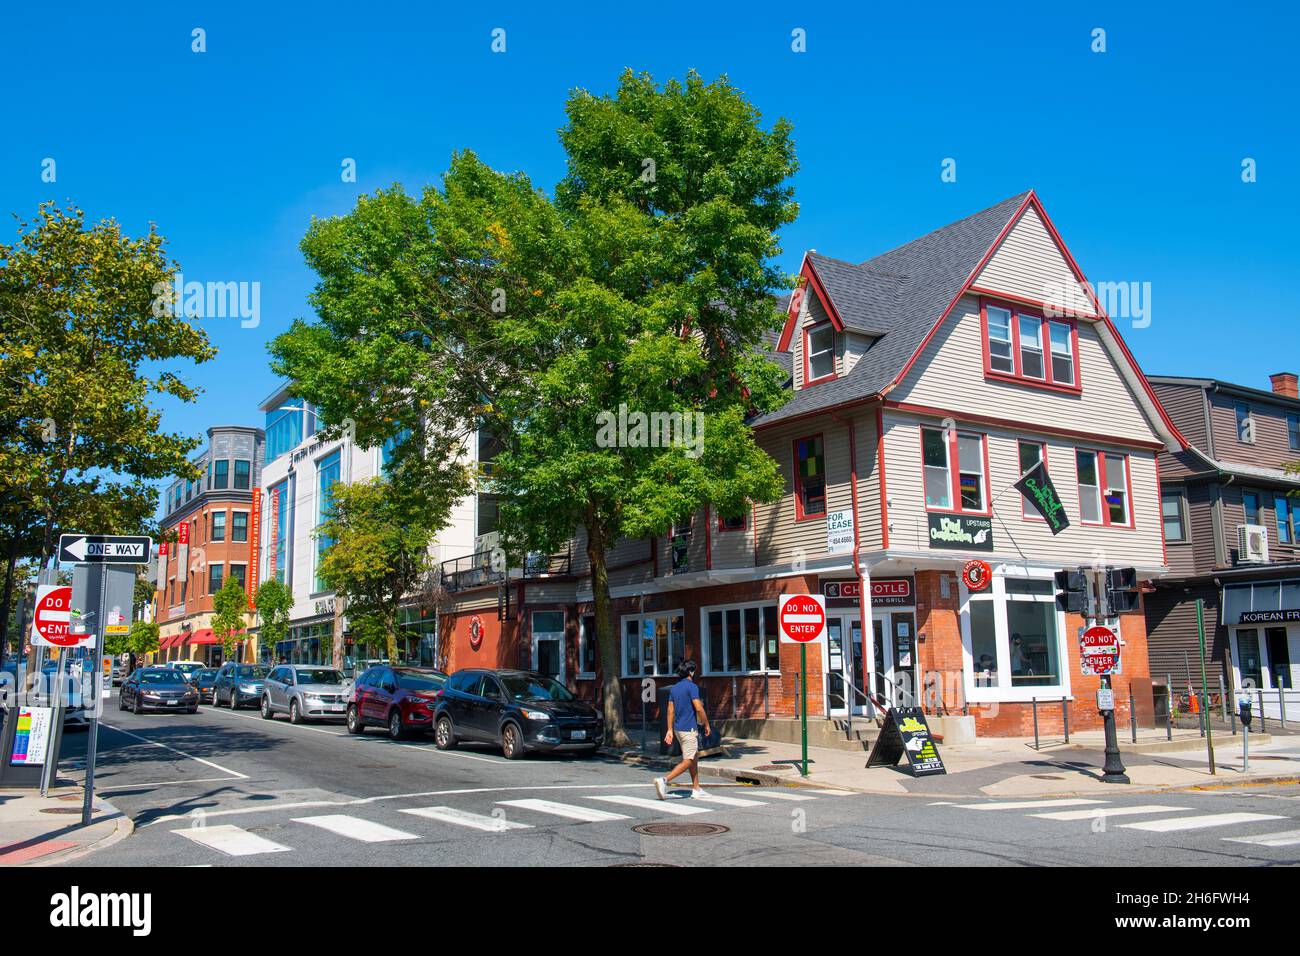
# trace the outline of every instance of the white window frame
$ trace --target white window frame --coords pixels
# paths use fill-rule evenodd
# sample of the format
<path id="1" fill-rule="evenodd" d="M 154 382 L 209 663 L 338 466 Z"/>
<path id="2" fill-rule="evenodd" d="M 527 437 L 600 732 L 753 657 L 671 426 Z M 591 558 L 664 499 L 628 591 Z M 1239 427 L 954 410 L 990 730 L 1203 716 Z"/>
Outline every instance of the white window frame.
<path id="1" fill-rule="evenodd" d="M 1053 581 L 1054 569 L 1002 565 L 995 567 L 992 581 L 985 591 L 973 593 L 960 583 L 960 619 L 966 701 L 970 703 L 996 703 L 1029 702 L 1036 698 L 1071 697 L 1071 659 L 1068 654 L 1065 613 L 1057 609 L 1055 613 L 1058 646 L 1057 650 L 1062 680 L 1059 684 L 1015 687 L 1011 685 L 1010 638 L 1006 608 L 1008 597 L 1005 582 L 1010 579 Z M 978 686 L 975 679 L 970 609 L 971 601 L 990 601 L 994 603 L 995 644 L 997 655 L 998 684 L 991 686 Z M 1043 595 L 1014 595 L 1015 600 L 1055 605 L 1054 591 Z M 1118 623 L 1112 623 L 1112 628 L 1118 630 Z"/>
<path id="2" fill-rule="evenodd" d="M 1057 377 L 1054 364 L 1050 369 L 1052 383 L 1072 387 L 1076 387 L 1078 378 L 1073 343 L 1074 328 L 1068 324 L 1050 319 L 1046 321 L 1048 350 L 1047 363 L 1053 363 L 1059 358 L 1065 359 L 1069 363 L 1070 373 L 1069 381 L 1065 381 Z M 1059 351 L 1052 333 L 1057 329 L 1065 331 L 1065 352 Z"/>
<path id="3" fill-rule="evenodd" d="M 1167 543 L 1187 543 L 1190 539 L 1188 524 L 1185 491 L 1179 487 L 1169 487 L 1161 490 L 1160 500 L 1162 529 L 1165 529 L 1165 539 Z M 1177 521 L 1181 536 L 1174 538 L 1169 537 L 1167 530 L 1169 517 L 1165 512 L 1165 504 L 1167 499 L 1173 499 L 1177 506 Z"/>
<path id="4" fill-rule="evenodd" d="M 836 364 L 836 336 L 833 324 L 826 322 L 811 327 L 806 330 L 806 339 L 808 350 L 807 362 L 808 382 L 817 382 L 834 377 L 837 373 Z M 818 350 L 813 349 L 813 337 L 823 332 L 829 332 L 829 345 L 825 348 Z M 830 370 L 820 375 L 814 370 L 814 361 L 825 356 L 829 356 Z"/>
<path id="5" fill-rule="evenodd" d="M 1022 377 L 1035 381 L 1048 381 L 1047 360 L 1047 351 L 1044 347 L 1044 332 L 1047 322 L 1041 317 L 1027 313 L 1016 313 L 1016 319 L 1019 324 L 1018 330 L 1020 351 L 1019 362 Z M 1037 376 L 1031 375 L 1026 371 L 1025 356 L 1027 352 L 1037 354 L 1043 374 Z M 1025 322 L 1038 323 L 1038 332 L 1032 345 L 1027 344 L 1028 340 L 1024 334 L 1024 326 Z"/>
<path id="6" fill-rule="evenodd" d="M 531 666 L 534 671 L 538 671 L 538 640 L 557 640 L 559 645 L 559 661 L 560 665 L 559 674 L 555 679 L 561 683 L 565 683 L 567 671 L 566 663 L 565 628 L 567 624 L 566 616 L 563 609 L 538 609 L 530 611 L 529 625 L 531 649 Z M 561 627 L 559 631 L 536 631 L 535 622 L 537 614 L 558 614 L 561 619 Z"/>
<path id="7" fill-rule="evenodd" d="M 251 513 L 249 509 L 239 508 L 231 508 L 229 511 L 230 517 L 227 526 L 227 542 L 234 544 L 245 544 L 249 543 L 249 536 L 251 533 Z M 241 541 L 235 540 L 233 536 L 235 522 L 234 515 L 242 513 L 245 517 L 245 538 Z"/>
<path id="8" fill-rule="evenodd" d="M 943 430 L 922 425 L 921 448 L 923 479 L 923 499 L 926 510 L 943 511 L 954 511 L 951 451 L 951 444 Z M 931 465 L 926 462 L 926 437 L 927 433 L 937 433 L 943 448 L 945 461 L 944 470 L 944 485 L 947 498 L 946 504 L 932 504 L 929 499 L 928 488 L 929 471 L 938 469 L 938 465 Z"/>
<path id="9" fill-rule="evenodd" d="M 234 567 L 242 567 L 244 570 L 243 587 L 247 590 L 248 580 L 248 561 L 226 561 L 227 571 L 226 575 L 223 579 L 223 587 L 227 579 L 234 577 Z"/>
<path id="10" fill-rule="evenodd" d="M 1016 375 L 1015 341 L 1012 324 L 1015 320 L 1013 312 L 1009 309 L 990 304 L 986 307 L 987 334 L 990 370 L 1005 375 Z M 994 310 L 1005 315 L 1006 339 L 994 336 L 994 324 L 992 316 Z M 995 342 L 1006 347 L 1005 362 L 1009 364 L 1010 368 L 1004 369 L 997 367 L 996 362 L 1003 357 L 995 355 L 993 348 Z"/>
<path id="11" fill-rule="evenodd" d="M 700 609 L 700 623 L 702 670 L 703 676 L 756 676 L 780 674 L 780 633 L 776 635 L 778 641 L 775 665 L 768 660 L 767 649 L 768 636 L 762 610 L 768 607 L 777 607 L 778 602 L 771 600 L 706 606 Z M 760 657 L 762 664 L 759 670 L 737 669 L 724 669 L 715 667 L 712 659 L 708 615 L 713 612 L 722 612 L 724 629 L 726 613 L 735 610 L 741 614 L 742 626 L 742 642 L 744 638 L 743 627 L 744 610 L 757 609 L 759 613 L 760 643 Z M 726 652 L 724 631 L 724 657 Z M 745 653 L 742 646 L 742 658 Z"/>
<path id="12" fill-rule="evenodd" d="M 624 615 L 620 618 L 618 640 L 620 676 L 627 679 L 654 678 L 667 678 L 676 676 L 672 663 L 671 632 L 665 637 L 669 642 L 669 673 L 658 673 L 658 655 L 656 646 L 655 673 L 646 673 L 643 668 L 637 673 L 628 673 L 626 649 L 627 631 L 626 625 L 628 621 L 637 621 L 638 664 L 643 666 L 644 660 L 641 651 L 642 630 L 644 621 L 664 617 L 670 620 L 674 617 L 682 618 L 683 636 L 683 654 L 685 654 L 685 637 L 686 617 L 683 608 Z"/>

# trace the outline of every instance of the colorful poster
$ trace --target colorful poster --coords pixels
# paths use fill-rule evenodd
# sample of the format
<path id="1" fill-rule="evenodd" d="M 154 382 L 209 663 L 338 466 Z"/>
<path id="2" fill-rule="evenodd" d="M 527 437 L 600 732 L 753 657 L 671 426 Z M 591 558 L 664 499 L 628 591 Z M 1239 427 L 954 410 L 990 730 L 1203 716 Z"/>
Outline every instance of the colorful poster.
<path id="1" fill-rule="evenodd" d="M 46 760 L 50 734 L 52 707 L 21 707 L 19 711 L 11 761 L 12 766 L 43 766 Z"/>

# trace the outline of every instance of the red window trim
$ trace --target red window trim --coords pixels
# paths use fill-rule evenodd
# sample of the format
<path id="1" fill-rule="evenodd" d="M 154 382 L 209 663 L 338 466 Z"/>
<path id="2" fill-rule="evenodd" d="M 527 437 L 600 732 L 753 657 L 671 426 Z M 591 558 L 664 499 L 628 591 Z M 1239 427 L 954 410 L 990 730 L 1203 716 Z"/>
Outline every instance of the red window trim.
<path id="1" fill-rule="evenodd" d="M 833 380 L 837 378 L 836 365 L 836 332 L 833 321 L 826 320 L 803 328 L 803 387 L 806 388 L 814 385 Z M 811 333 L 826 325 L 830 325 L 832 333 L 831 351 L 832 361 L 831 373 L 814 380 L 810 380 L 809 340 Z"/>
<path id="2" fill-rule="evenodd" d="M 1017 438 L 1017 462 L 1019 466 L 1019 449 L 1021 444 L 1037 445 L 1041 450 L 1041 461 L 1050 474 L 1050 466 L 1048 462 L 1047 442 L 1038 441 L 1031 439 Z M 1022 494 L 1020 497 L 1022 509 L 1022 519 L 1029 521 L 1033 521 L 1046 525 L 1046 521 Z"/>
<path id="3" fill-rule="evenodd" d="M 1077 395 L 1082 393 L 1082 381 L 1077 319 L 1071 316 L 1048 316 L 1041 310 L 1031 308 L 1009 300 L 995 300 L 980 296 L 981 345 L 985 378 Z M 991 362 L 987 309 L 989 305 L 1008 311 L 1010 315 L 1013 372 L 1009 373 L 992 369 Z M 1019 319 L 1021 315 L 1037 318 L 1042 324 L 1043 333 L 1040 343 L 1043 349 L 1044 377 L 1039 379 L 1023 374 L 1020 342 Z M 1075 380 L 1073 384 L 1058 383 L 1052 380 L 1049 322 L 1056 322 L 1069 326 Z"/>
<path id="4" fill-rule="evenodd" d="M 805 514 L 803 508 L 802 484 L 798 451 L 800 443 L 816 439 L 822 441 L 822 449 L 823 467 L 825 467 L 826 451 L 823 433 L 814 434 L 797 438 L 792 441 L 792 471 L 793 475 L 796 516 L 796 521 L 824 519 L 828 511 L 828 502 L 829 484 L 823 472 L 823 511 L 819 513 Z"/>
<path id="5" fill-rule="evenodd" d="M 1076 451 L 1076 492 L 1080 501 L 1080 524 L 1087 527 L 1104 527 L 1136 530 L 1135 505 L 1132 492 L 1131 456 L 1124 452 L 1107 452 L 1101 449 L 1078 447 Z M 1107 455 L 1117 456 L 1124 459 L 1128 524 L 1111 522 L 1105 499 L 1105 460 Z M 1086 521 L 1082 517 L 1082 494 L 1078 471 L 1078 456 L 1081 452 L 1096 455 L 1099 507 L 1101 522 Z"/>
<path id="6" fill-rule="evenodd" d="M 737 516 L 741 521 L 740 527 L 734 527 L 730 528 L 723 526 L 726 520 L 719 510 L 717 517 L 717 526 L 716 530 L 721 533 L 727 533 L 741 531 L 747 531 L 749 526 L 748 521 L 748 514 L 744 512 Z"/>
<path id="7" fill-rule="evenodd" d="M 987 433 L 979 432 L 967 429 L 953 428 L 948 444 L 948 464 L 951 500 L 953 507 L 947 509 L 931 506 L 926 499 L 925 482 L 924 433 L 928 430 L 943 433 L 944 428 L 922 425 L 919 430 L 920 447 L 921 487 L 923 499 L 927 513 L 974 515 L 979 516 L 992 516 L 992 497 L 990 491 L 990 478 Z M 961 508 L 960 483 L 960 470 L 957 451 L 957 437 L 962 434 L 979 437 L 982 445 L 983 469 L 983 483 L 982 494 L 985 504 L 984 510 L 970 510 Z"/>

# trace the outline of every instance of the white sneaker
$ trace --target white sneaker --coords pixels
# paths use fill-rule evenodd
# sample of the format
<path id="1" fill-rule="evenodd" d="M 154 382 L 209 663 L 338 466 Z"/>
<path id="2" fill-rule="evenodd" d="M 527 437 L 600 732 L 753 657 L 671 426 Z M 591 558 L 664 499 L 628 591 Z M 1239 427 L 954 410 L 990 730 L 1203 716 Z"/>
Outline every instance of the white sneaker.
<path id="1" fill-rule="evenodd" d="M 691 798 L 700 798 L 707 797 L 706 791 L 701 787 L 696 787 L 691 789 Z"/>
<path id="2" fill-rule="evenodd" d="M 654 779 L 654 785 L 658 799 L 661 800 L 666 800 L 667 796 L 667 783 L 666 778 L 660 777 Z"/>

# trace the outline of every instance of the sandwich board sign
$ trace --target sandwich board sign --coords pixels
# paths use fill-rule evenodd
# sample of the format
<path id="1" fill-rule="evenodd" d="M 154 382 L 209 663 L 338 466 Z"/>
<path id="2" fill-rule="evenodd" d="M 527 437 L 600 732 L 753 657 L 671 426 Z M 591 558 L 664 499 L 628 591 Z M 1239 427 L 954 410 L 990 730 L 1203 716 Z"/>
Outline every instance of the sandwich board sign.
<path id="1" fill-rule="evenodd" d="M 887 711 L 885 722 L 869 756 L 866 767 L 881 766 L 896 766 L 902 756 L 906 756 L 910 773 L 913 777 L 946 774 L 946 769 L 931 735 L 921 707 L 896 707 Z"/>

